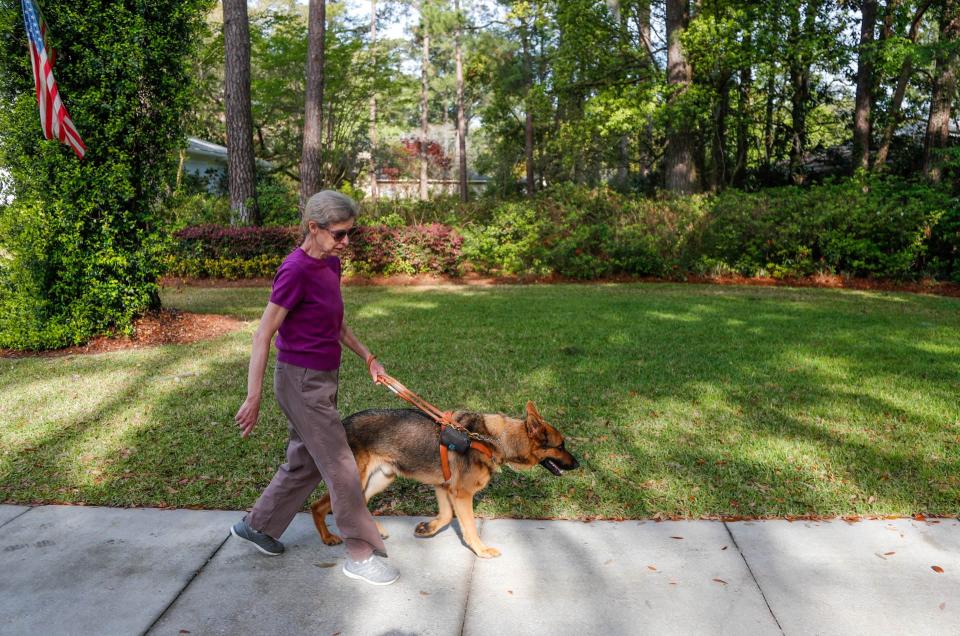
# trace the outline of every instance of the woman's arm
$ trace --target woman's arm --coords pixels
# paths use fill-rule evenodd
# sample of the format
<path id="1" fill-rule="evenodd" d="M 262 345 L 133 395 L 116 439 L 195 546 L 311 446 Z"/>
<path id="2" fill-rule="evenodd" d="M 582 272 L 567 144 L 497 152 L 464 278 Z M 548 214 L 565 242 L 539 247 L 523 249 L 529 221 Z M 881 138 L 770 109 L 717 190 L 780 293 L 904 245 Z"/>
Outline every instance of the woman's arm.
<path id="1" fill-rule="evenodd" d="M 341 327 L 340 336 L 340 342 L 358 355 L 362 359 L 366 362 L 368 370 L 373 381 L 376 382 L 379 375 L 385 375 L 385 370 L 382 364 L 374 358 L 369 350 L 353 333 L 347 324 L 343 322 Z"/>
<path id="2" fill-rule="evenodd" d="M 257 422 L 261 400 L 262 384 L 272 339 L 289 311 L 284 308 L 269 301 L 253 338 L 252 351 L 248 370 L 247 393 L 246 399 L 234 419 L 241 430 L 242 437 L 247 437 L 253 429 Z"/>

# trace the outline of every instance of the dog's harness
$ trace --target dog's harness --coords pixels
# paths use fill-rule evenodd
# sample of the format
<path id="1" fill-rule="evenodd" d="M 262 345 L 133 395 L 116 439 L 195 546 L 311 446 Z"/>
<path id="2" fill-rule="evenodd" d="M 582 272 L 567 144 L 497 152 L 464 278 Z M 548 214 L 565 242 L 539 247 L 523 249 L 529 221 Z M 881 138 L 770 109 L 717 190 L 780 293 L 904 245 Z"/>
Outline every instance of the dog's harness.
<path id="1" fill-rule="evenodd" d="M 384 374 L 377 375 L 376 382 L 383 385 L 402 399 L 408 402 L 428 415 L 440 426 L 440 441 L 439 448 L 442 473 L 445 481 L 449 481 L 452 474 L 450 469 L 448 451 L 453 450 L 460 453 L 465 453 L 471 448 L 484 454 L 489 458 L 493 459 L 493 452 L 485 444 L 494 442 L 479 434 L 471 432 L 462 427 L 454 421 L 452 412 L 444 412 L 435 407 L 411 391 L 391 376 Z"/>

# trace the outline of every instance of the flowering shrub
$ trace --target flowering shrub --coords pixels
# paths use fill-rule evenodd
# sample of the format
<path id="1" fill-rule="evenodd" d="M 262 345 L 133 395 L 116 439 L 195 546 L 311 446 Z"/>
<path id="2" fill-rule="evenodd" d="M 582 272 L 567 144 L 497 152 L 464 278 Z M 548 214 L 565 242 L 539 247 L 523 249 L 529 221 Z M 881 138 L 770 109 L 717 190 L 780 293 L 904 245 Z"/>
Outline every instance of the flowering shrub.
<path id="1" fill-rule="evenodd" d="M 285 256 L 293 250 L 299 238 L 299 229 L 295 227 L 229 227 L 214 225 L 202 225 L 184 228 L 173 234 L 177 245 L 174 251 L 179 258 L 208 259 L 235 258 L 244 259 L 262 255 Z"/>
<path id="2" fill-rule="evenodd" d="M 175 246 L 165 263 L 167 275 L 191 277 L 210 277 L 231 279 L 263 277 L 272 277 L 281 262 L 298 244 L 299 230 L 295 227 L 251 227 L 235 228 L 207 225 L 184 228 L 174 234 Z M 460 266 L 462 237 L 449 227 L 438 224 L 401 227 L 360 226 L 344 256 L 344 272 L 365 275 L 421 274 L 458 275 Z"/>

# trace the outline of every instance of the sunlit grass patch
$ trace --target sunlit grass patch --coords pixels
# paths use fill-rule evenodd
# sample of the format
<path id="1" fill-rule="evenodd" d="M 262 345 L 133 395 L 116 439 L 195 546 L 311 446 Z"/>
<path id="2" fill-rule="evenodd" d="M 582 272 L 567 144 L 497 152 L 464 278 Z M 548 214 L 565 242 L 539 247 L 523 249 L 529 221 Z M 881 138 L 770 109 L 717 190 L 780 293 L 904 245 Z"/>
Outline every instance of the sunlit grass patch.
<path id="1" fill-rule="evenodd" d="M 956 514 L 960 500 L 960 304 L 954 299 L 873 292 L 653 284 L 404 288 L 346 287 L 347 320 L 394 376 L 438 406 L 520 415 L 528 398 L 568 437 L 568 446 L 582 461 L 582 468 L 557 478 L 538 468 L 522 474 L 506 468 L 477 499 L 480 514 L 525 517 L 763 516 L 857 514 Z M 231 421 L 243 398 L 251 335 L 269 294 L 267 288 L 186 288 L 164 291 L 164 304 L 183 310 L 226 314 L 250 321 L 239 332 L 201 343 L 96 355 L 0 361 L 0 499 L 10 502 L 63 501 L 116 505 L 164 505 L 238 509 L 250 506 L 282 461 L 287 427 L 267 384 L 260 425 L 249 440 L 240 439 Z M 340 412 L 406 405 L 364 376 L 363 363 L 347 352 L 341 375 Z M 434 508 L 432 489 L 403 481 L 379 497 L 373 507 L 384 512 L 431 514 Z"/>

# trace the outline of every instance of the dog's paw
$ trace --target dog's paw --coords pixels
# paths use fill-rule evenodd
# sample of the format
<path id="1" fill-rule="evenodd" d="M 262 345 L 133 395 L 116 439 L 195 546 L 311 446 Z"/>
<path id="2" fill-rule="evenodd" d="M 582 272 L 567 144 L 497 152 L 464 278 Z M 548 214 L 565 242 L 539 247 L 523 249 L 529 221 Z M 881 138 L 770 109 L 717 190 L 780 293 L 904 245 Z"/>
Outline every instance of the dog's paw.
<path id="1" fill-rule="evenodd" d="M 477 552 L 477 556 L 487 559 L 491 558 L 495 558 L 501 556 L 501 552 L 497 549 L 492 547 L 483 547 Z"/>
<path id="2" fill-rule="evenodd" d="M 331 534 L 328 536 L 322 538 L 324 544 L 331 546 L 338 545 L 342 543 L 342 538 L 335 534 Z"/>
<path id="3" fill-rule="evenodd" d="M 436 534 L 436 530 L 433 529 L 433 525 L 429 522 L 420 522 L 416 527 L 414 531 L 415 536 L 423 538 L 431 537 Z"/>

